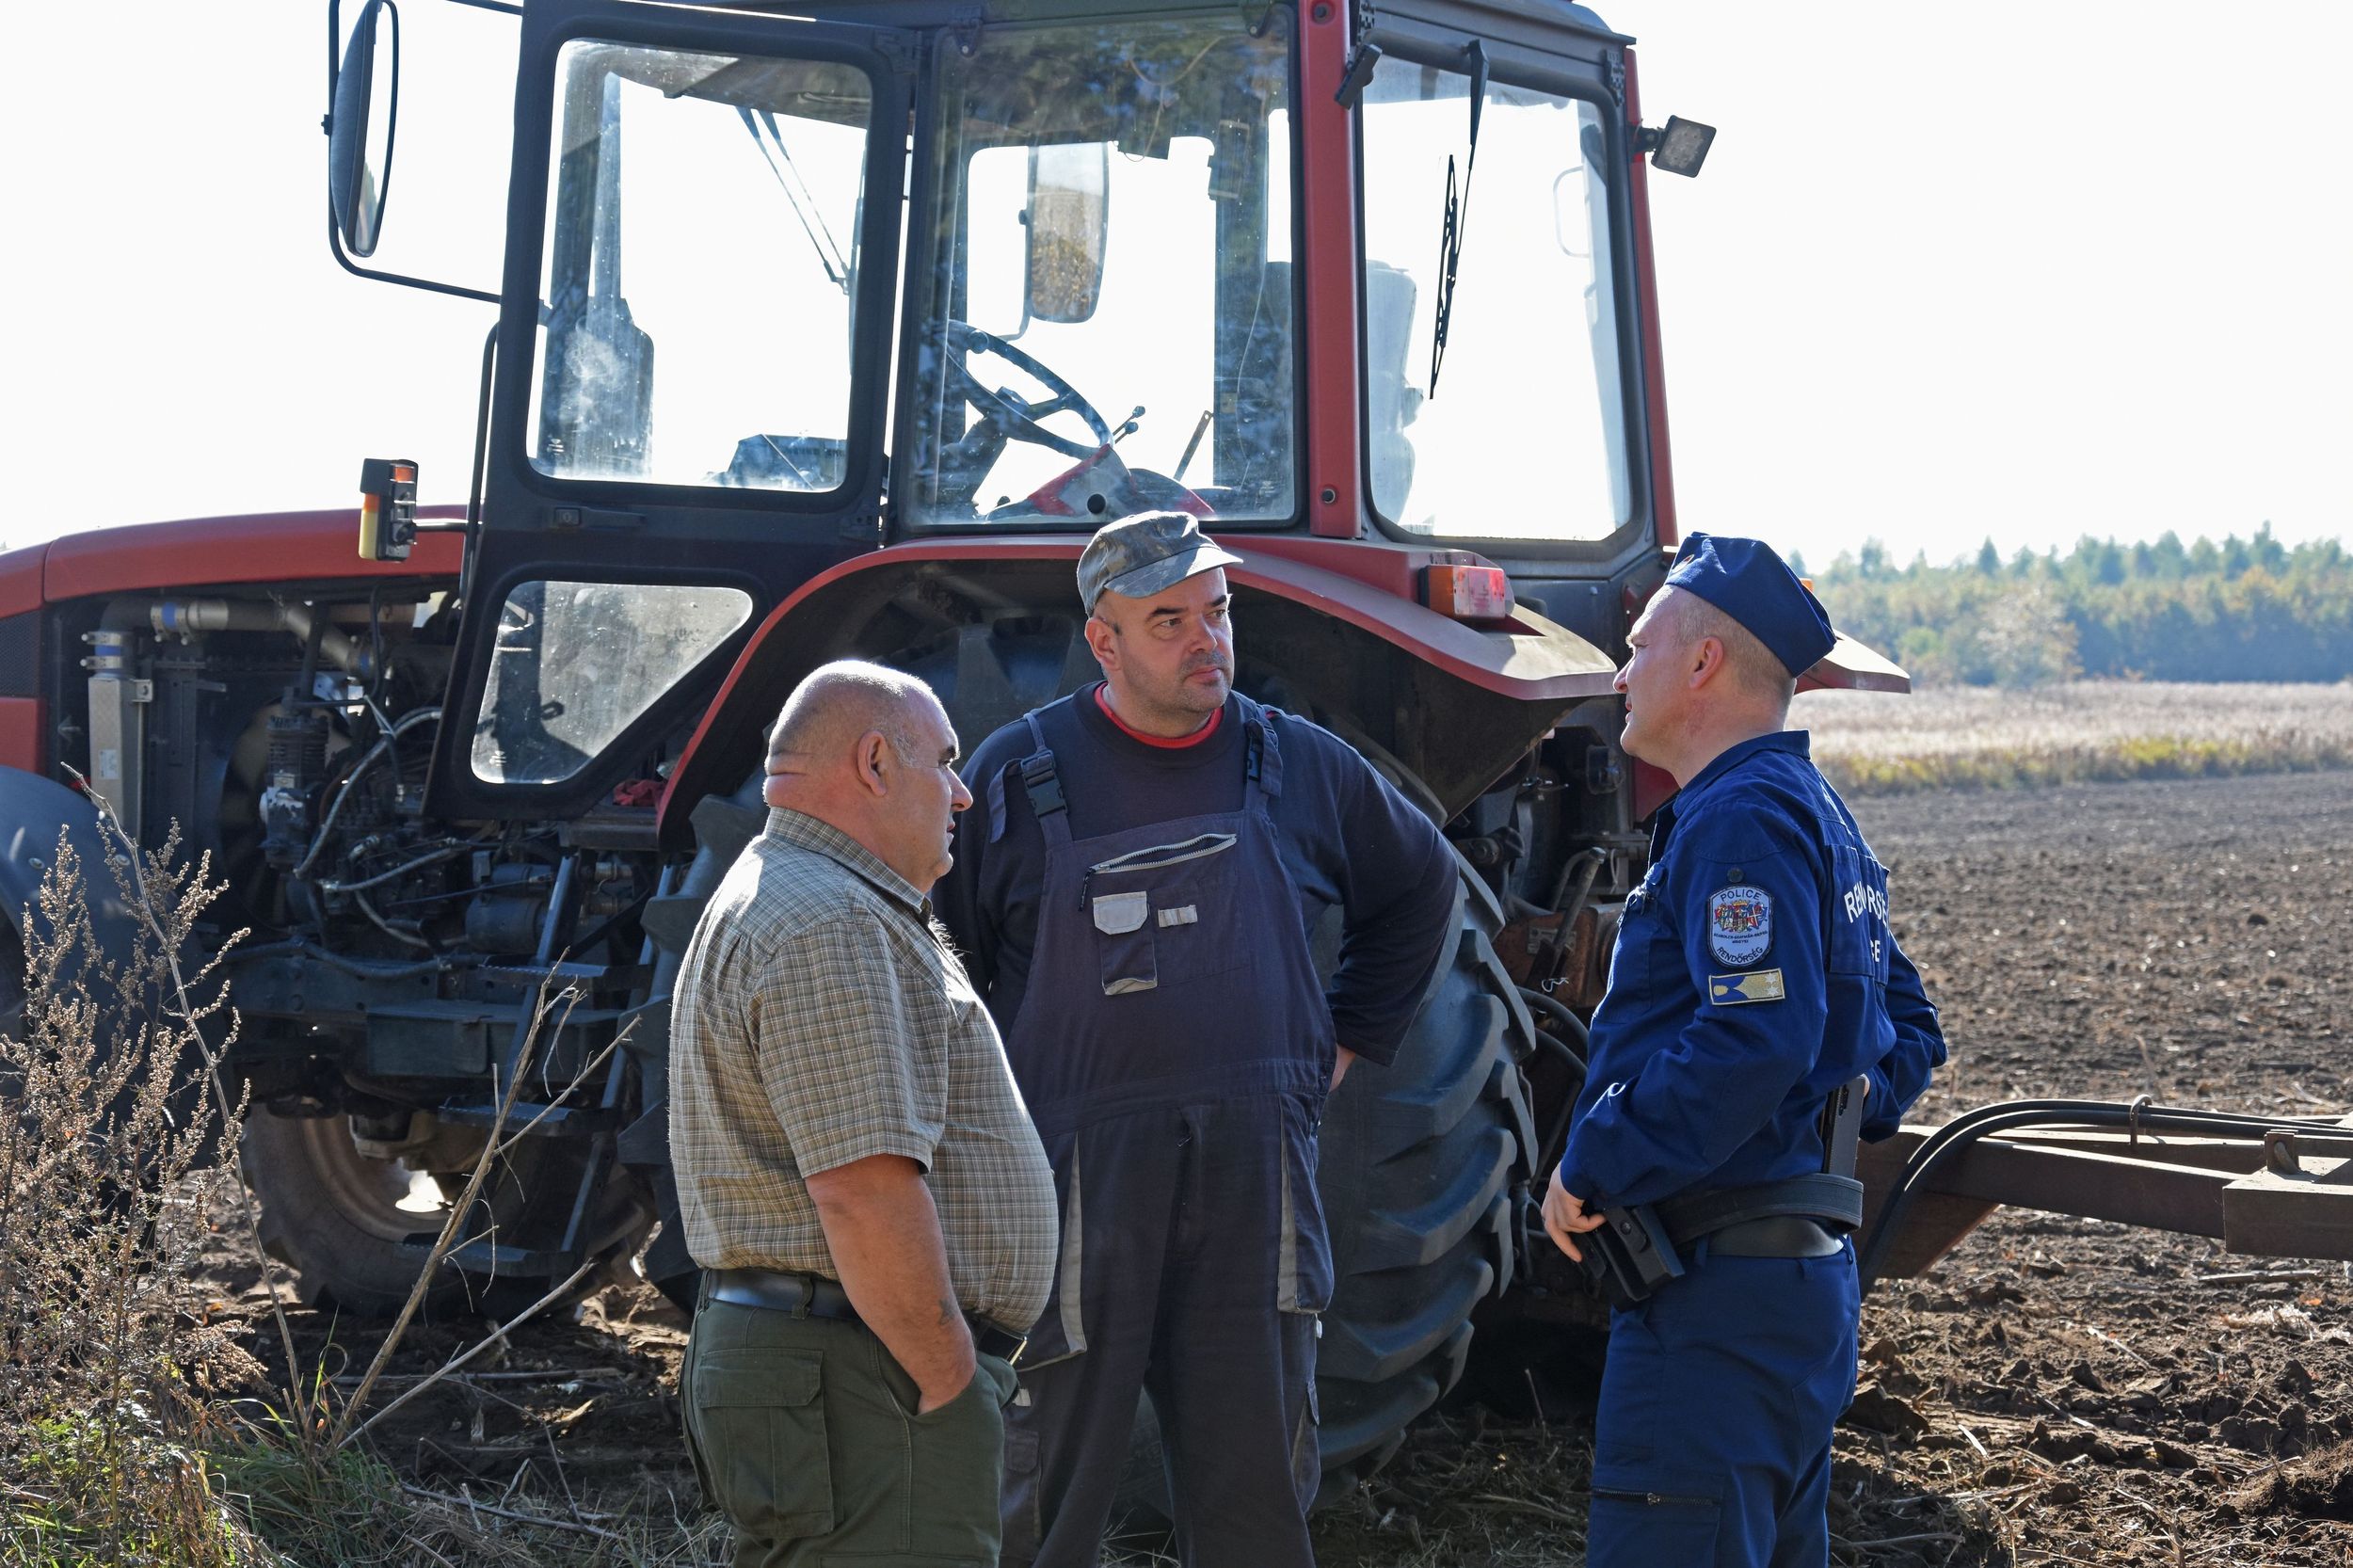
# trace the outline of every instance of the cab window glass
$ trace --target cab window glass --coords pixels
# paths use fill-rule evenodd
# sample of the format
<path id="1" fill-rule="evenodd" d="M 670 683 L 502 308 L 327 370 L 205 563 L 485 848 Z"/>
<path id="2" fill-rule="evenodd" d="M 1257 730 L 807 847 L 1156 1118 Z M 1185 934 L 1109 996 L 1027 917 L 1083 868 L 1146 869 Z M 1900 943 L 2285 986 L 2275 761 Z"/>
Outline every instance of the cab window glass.
<path id="1" fill-rule="evenodd" d="M 1474 164 L 1469 142 L 1468 76 L 1393 57 L 1381 60 L 1361 104 L 1367 465 L 1375 510 L 1395 528 L 1423 537 L 1602 540 L 1632 519 L 1632 504 L 1610 245 L 1608 147 L 1599 108 L 1583 101 L 1491 80 L 1484 98 Z M 1434 392 L 1432 373 L 1444 285 L 1439 261 L 1451 161 L 1461 232 L 1459 258 Z"/>
<path id="2" fill-rule="evenodd" d="M 1235 520 L 1286 519 L 1295 511 L 1289 14 L 1279 10 L 1170 21 L 985 28 L 971 57 L 946 51 L 940 72 L 937 223 L 926 241 L 924 318 L 908 335 L 916 364 L 911 450 L 896 467 L 895 491 L 912 520 L 929 523 L 1081 523 L 1155 505 Z"/>
<path id="3" fill-rule="evenodd" d="M 686 677 L 748 619 L 754 601 L 738 588 L 534 580 L 515 587 L 504 602 L 471 754 L 475 776 L 491 784 L 551 784 L 576 774 L 677 682 Z"/>
<path id="4" fill-rule="evenodd" d="M 550 476 L 826 492 L 844 483 L 859 220 L 872 85 L 858 68 L 828 62 L 706 55 L 583 40 L 562 50 L 532 423 L 534 467 Z"/>

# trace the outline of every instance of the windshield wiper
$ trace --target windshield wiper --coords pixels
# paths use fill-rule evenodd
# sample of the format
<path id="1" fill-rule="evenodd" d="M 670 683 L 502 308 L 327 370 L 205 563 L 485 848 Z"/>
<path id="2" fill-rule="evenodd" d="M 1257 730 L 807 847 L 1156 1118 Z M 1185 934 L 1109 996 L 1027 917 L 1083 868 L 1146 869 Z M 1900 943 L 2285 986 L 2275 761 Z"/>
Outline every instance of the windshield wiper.
<path id="1" fill-rule="evenodd" d="M 757 117 L 750 107 L 738 105 L 739 114 L 776 177 L 805 233 L 809 239 L 829 281 L 846 296 L 851 292 L 849 269 L 782 138 L 773 111 L 760 110 Z M 763 124 L 767 133 L 765 140 L 760 134 Z"/>
<path id="2" fill-rule="evenodd" d="M 1455 158 L 1449 158 L 1428 396 L 1433 399 L 1448 340 L 1469 192 L 1489 72 L 1486 55 L 1481 42 L 1475 40 L 1465 48 L 1470 65 L 1469 104 L 1469 136 L 1458 195 Z"/>

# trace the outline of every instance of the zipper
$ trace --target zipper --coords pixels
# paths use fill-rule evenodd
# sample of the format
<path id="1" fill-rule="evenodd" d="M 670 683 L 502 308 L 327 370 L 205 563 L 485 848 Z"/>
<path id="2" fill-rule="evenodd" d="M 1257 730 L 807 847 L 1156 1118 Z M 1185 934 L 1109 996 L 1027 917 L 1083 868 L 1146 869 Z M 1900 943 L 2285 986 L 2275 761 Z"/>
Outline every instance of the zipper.
<path id="1" fill-rule="evenodd" d="M 1674 1506 L 1701 1508 L 1717 1508 L 1721 1506 L 1716 1498 L 1652 1492 L 1639 1492 L 1603 1488 L 1591 1488 L 1590 1496 L 1596 1499 L 1606 1497 L 1641 1504 L 1649 1507 Z"/>
<path id="2" fill-rule="evenodd" d="M 1080 880 L 1077 907 L 1082 914 L 1089 907 L 1089 889 L 1095 873 L 1117 874 L 1162 869 L 1230 850 L 1239 840 L 1235 834 L 1205 834 L 1173 844 L 1151 846 L 1090 866 Z"/>
<path id="3" fill-rule="evenodd" d="M 1233 834 L 1203 834 L 1193 839 L 1172 844 L 1153 846 L 1093 865 L 1089 874 L 1136 872 L 1161 869 L 1223 852 L 1234 846 L 1239 837 Z"/>

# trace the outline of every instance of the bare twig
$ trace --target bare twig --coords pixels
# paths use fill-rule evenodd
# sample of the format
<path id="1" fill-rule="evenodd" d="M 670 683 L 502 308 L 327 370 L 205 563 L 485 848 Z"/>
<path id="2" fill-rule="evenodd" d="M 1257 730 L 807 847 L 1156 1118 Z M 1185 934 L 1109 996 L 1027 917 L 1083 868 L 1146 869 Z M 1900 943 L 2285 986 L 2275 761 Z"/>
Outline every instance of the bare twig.
<path id="1" fill-rule="evenodd" d="M 469 1495 L 457 1496 L 433 1491 L 405 1481 L 400 1484 L 405 1493 L 449 1506 L 463 1506 L 472 1512 L 484 1513 L 537 1527 L 577 1532 L 608 1541 L 620 1542 L 627 1539 L 618 1533 L 582 1522 L 503 1508 L 475 1500 Z"/>
<path id="2" fill-rule="evenodd" d="M 2190 1276 L 2192 1283 L 2202 1285 L 2222 1285 L 2254 1283 L 2316 1281 L 2329 1278 L 2329 1271 L 2310 1268 L 2286 1268 L 2233 1272 Z"/>
<path id="3" fill-rule="evenodd" d="M 379 1345 L 360 1383 L 339 1416 L 331 1444 L 339 1449 L 353 1434 L 352 1424 L 430 1290 L 433 1278 L 452 1248 L 465 1217 L 470 1214 L 495 1163 L 517 1139 L 529 1134 L 558 1103 L 584 1083 L 609 1057 L 626 1036 L 626 1030 L 576 1072 L 569 1083 L 515 1133 L 502 1137 L 537 1049 L 541 1032 L 559 1002 L 562 1010 L 554 1024 L 559 1033 L 580 996 L 568 985 L 550 999 L 557 978 L 553 970 L 543 978 L 530 1025 L 464 1191 L 454 1203 L 397 1318 Z"/>
<path id="4" fill-rule="evenodd" d="M 1492 1494 L 1474 1495 L 1473 1500 L 1488 1503 L 1511 1511 L 1521 1512 L 1583 1528 L 1588 1524 L 1586 1520 L 1560 1510 L 1528 1500 Z"/>
<path id="5" fill-rule="evenodd" d="M 509 1332 L 565 1297 L 571 1288 L 597 1267 L 600 1260 L 592 1258 L 583 1262 L 566 1280 L 467 1351 L 447 1363 L 434 1374 L 430 1374 L 338 1440 L 339 1448 L 357 1440 L 384 1418 L 502 1341 Z"/>
<path id="6" fill-rule="evenodd" d="M 460 1375 L 456 1380 L 468 1384 L 584 1381 L 603 1381 L 624 1379 L 630 1375 L 626 1368 L 579 1368 L 517 1369 L 472 1372 Z M 378 1384 L 407 1383 L 441 1373 L 388 1373 L 377 1378 Z M 331 1381 L 338 1384 L 357 1384 L 360 1380 L 360 1373 L 336 1376 Z"/>

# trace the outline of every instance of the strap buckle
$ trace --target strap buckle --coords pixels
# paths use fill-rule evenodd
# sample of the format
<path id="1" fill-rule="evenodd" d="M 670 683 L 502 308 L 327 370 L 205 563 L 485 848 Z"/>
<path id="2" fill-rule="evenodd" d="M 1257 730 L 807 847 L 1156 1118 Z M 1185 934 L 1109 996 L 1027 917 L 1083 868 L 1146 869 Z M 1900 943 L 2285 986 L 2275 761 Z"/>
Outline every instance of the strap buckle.
<path id="1" fill-rule="evenodd" d="M 1022 760 L 1019 765 L 1024 786 L 1032 804 L 1033 815 L 1040 819 L 1067 809 L 1052 753 L 1043 752 Z"/>

